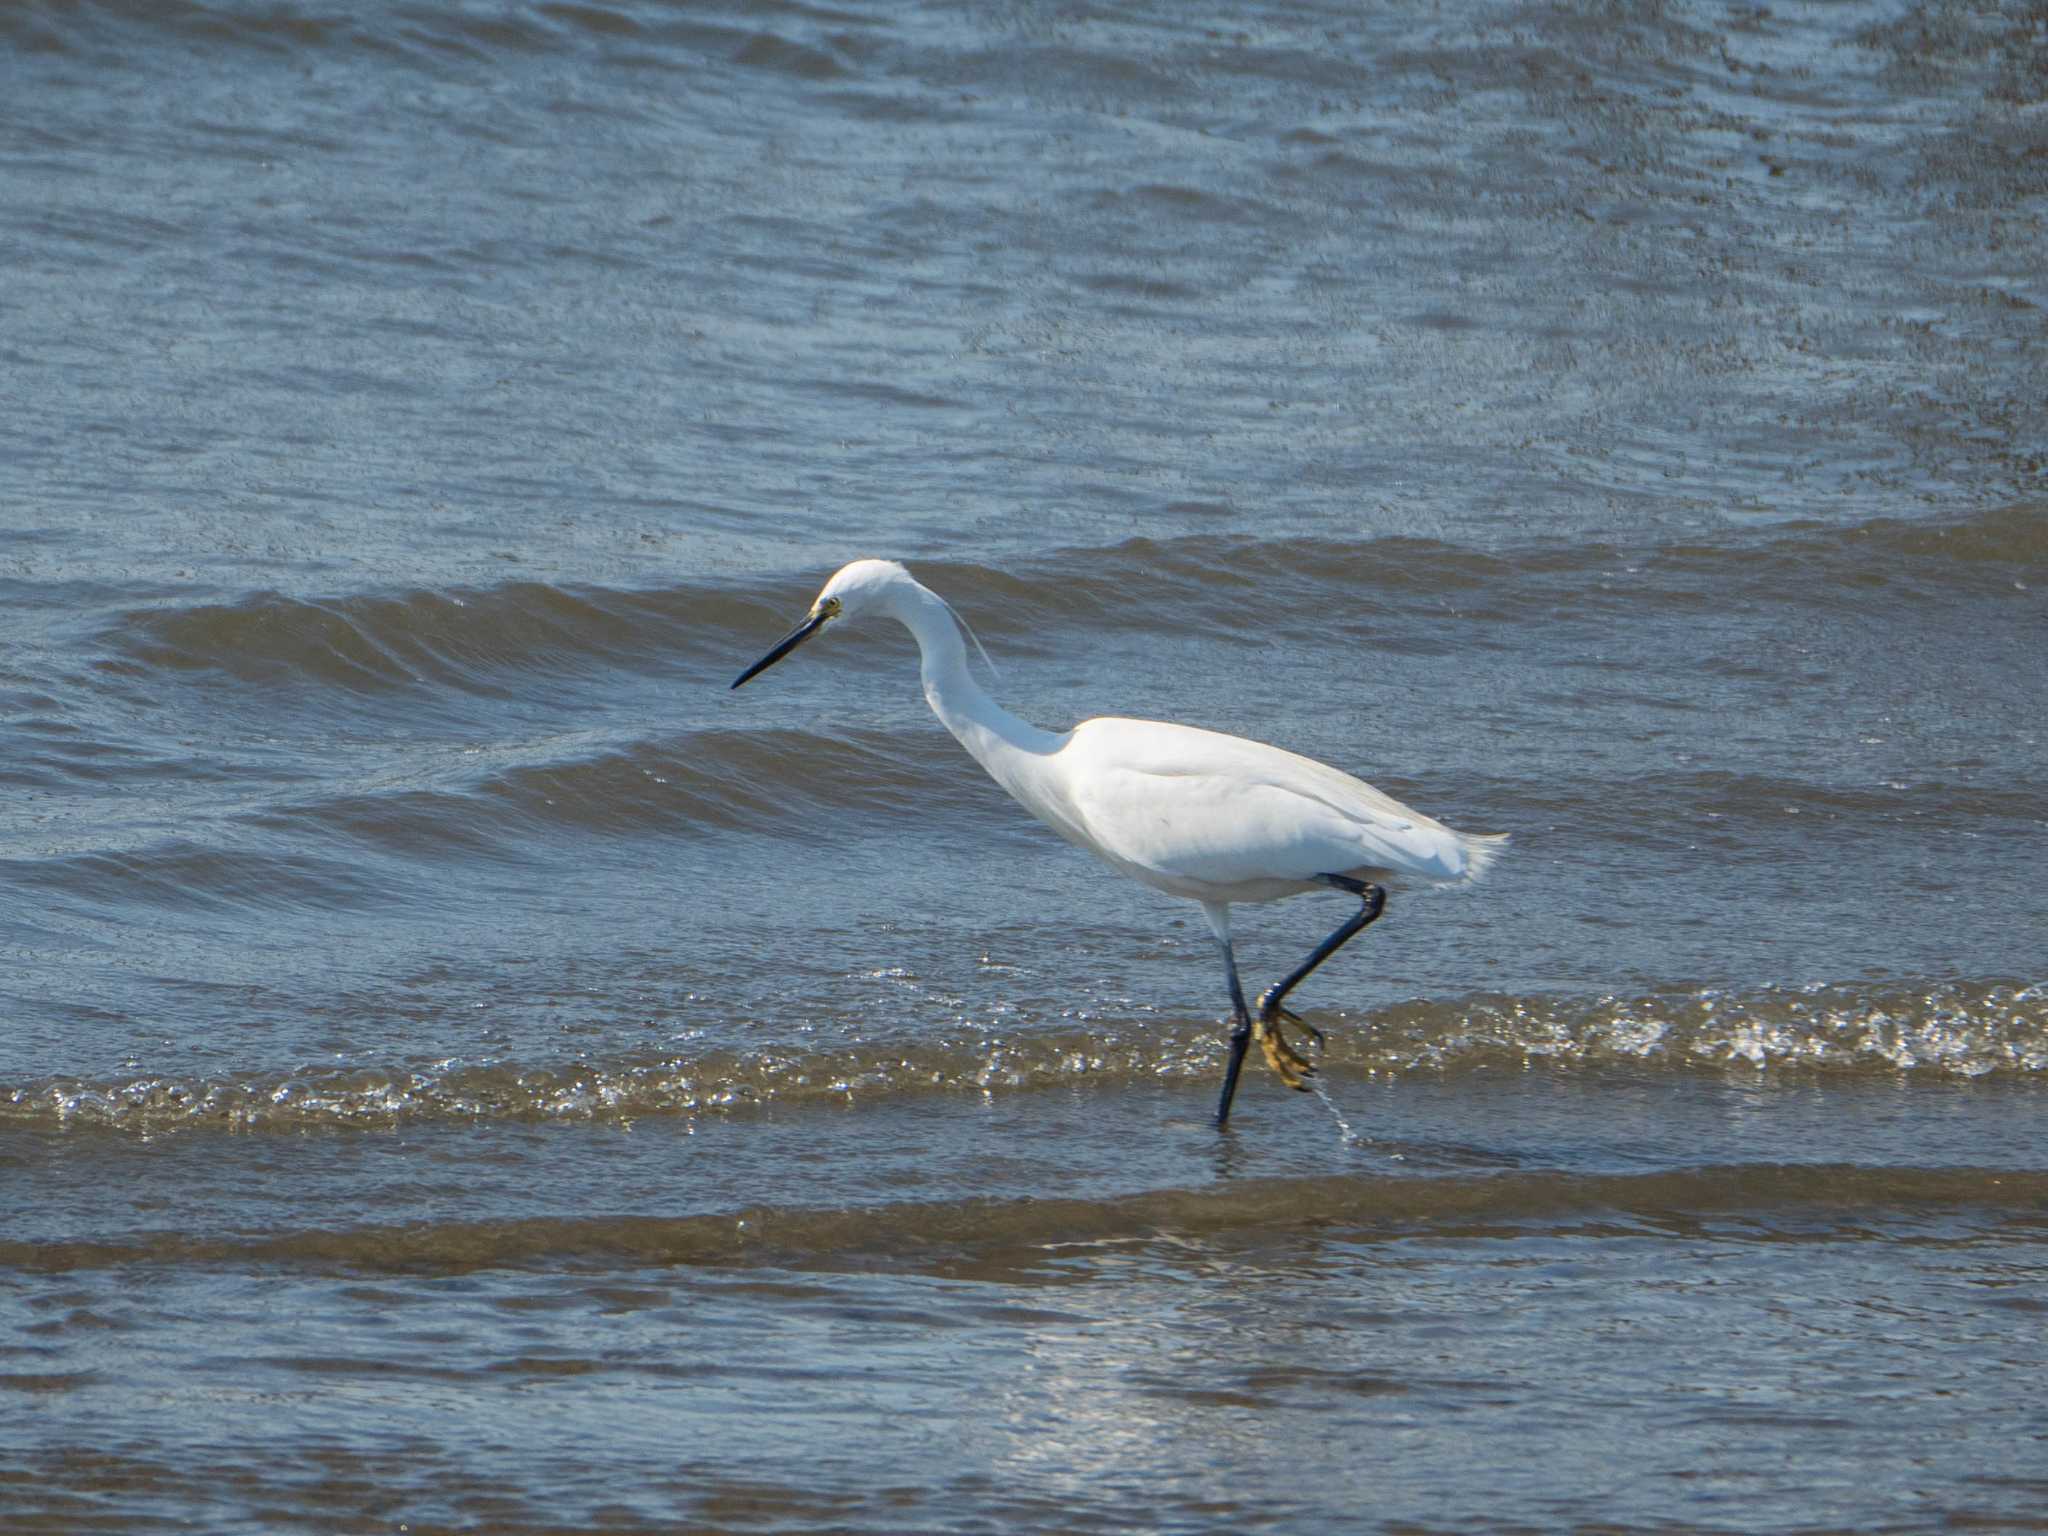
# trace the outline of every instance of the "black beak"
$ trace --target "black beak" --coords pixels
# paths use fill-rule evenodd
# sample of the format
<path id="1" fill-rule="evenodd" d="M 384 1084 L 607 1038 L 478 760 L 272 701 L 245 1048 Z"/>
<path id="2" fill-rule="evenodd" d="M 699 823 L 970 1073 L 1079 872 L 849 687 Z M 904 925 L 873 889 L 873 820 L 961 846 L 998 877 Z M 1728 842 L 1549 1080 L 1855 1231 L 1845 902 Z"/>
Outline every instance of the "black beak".
<path id="1" fill-rule="evenodd" d="M 822 627 L 830 615 L 821 611 L 812 614 L 774 646 L 769 652 L 742 673 L 731 685 L 731 689 L 736 689 L 783 658 Z"/>

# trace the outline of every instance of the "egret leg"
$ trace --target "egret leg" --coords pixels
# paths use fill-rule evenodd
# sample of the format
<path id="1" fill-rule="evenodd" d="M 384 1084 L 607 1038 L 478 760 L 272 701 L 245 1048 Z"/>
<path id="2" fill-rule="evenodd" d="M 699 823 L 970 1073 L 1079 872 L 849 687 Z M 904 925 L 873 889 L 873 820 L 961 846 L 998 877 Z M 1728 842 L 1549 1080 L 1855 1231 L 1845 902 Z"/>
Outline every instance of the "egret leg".
<path id="1" fill-rule="evenodd" d="M 1226 1126 L 1241 1070 L 1253 1032 L 1253 1024 L 1244 996 L 1234 958 L 1233 948 L 1229 937 L 1220 937 L 1235 1022 L 1229 1041 L 1229 1053 L 1216 1116 L 1216 1125 L 1219 1130 Z"/>
<path id="2" fill-rule="evenodd" d="M 1228 903 L 1204 902 L 1200 905 L 1222 952 L 1233 1010 L 1234 1027 L 1229 1039 L 1229 1051 L 1224 1080 L 1216 1116 L 1218 1130 L 1226 1126 L 1242 1066 L 1254 1029 L 1252 1018 L 1246 1003 L 1234 957 Z"/>
<path id="3" fill-rule="evenodd" d="M 1294 1024 L 1309 1034 L 1319 1047 L 1323 1042 L 1320 1032 L 1282 1005 L 1287 995 L 1342 946 L 1381 915 L 1388 897 L 1384 887 L 1343 875 L 1326 874 L 1319 877 L 1326 884 L 1360 897 L 1362 906 L 1315 949 L 1292 973 L 1261 995 L 1254 1032 L 1271 1067 L 1289 1087 L 1306 1090 L 1305 1078 L 1313 1073 L 1313 1065 L 1290 1045 L 1280 1027 L 1283 1022 Z"/>

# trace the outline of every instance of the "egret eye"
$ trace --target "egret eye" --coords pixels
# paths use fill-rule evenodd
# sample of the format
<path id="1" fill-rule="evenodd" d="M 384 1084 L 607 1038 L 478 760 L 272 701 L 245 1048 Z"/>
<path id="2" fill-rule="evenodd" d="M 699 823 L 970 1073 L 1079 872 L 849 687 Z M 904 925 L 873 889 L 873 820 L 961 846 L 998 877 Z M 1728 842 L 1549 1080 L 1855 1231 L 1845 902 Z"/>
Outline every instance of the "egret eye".
<path id="1" fill-rule="evenodd" d="M 837 597 L 824 599 L 820 604 L 818 612 L 821 617 L 828 619 L 837 617 L 841 610 L 841 602 Z"/>

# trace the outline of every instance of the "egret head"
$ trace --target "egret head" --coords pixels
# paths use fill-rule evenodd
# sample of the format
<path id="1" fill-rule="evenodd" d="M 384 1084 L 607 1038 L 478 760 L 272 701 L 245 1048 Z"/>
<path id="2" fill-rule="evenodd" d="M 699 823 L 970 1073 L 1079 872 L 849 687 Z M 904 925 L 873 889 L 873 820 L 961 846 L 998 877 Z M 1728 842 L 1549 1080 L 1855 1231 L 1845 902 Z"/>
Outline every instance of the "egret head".
<path id="1" fill-rule="evenodd" d="M 734 690 L 784 657 L 835 619 L 852 618 L 873 605 L 885 593 L 914 582 L 905 568 L 896 562 L 865 558 L 845 565 L 828 580 L 803 621 L 731 684 Z"/>
<path id="2" fill-rule="evenodd" d="M 836 617 L 853 618 L 871 606 L 886 593 L 915 583 L 904 566 L 894 561 L 875 559 L 860 559 L 845 565 L 828 580 L 812 607 L 813 615 L 829 607 Z"/>

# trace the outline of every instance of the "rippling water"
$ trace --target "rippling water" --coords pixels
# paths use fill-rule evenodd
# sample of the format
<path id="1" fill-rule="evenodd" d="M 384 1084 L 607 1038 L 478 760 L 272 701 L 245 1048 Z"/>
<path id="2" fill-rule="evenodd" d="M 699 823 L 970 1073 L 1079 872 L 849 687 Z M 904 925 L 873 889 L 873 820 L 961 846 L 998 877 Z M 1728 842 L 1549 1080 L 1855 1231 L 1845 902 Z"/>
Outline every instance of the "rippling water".
<path id="1" fill-rule="evenodd" d="M 39 4 L 0 0 L 0 948 L 0 1515 L 9 1531 L 2042 1529 L 2048 1002 L 2039 852 L 2048 822 L 2048 395 L 2040 389 L 2048 164 L 2048 33 L 2037 8 L 1971 4 L 1239 6 Z M 907 560 L 988 642 L 1004 702 L 1048 726 L 1118 712 L 1236 730 L 1340 764 L 1460 827 L 1515 837 L 1483 887 L 1398 901 L 1300 996 L 1329 1038 L 1320 1099 L 1249 1079 L 1230 1136 L 1209 1129 L 1227 1002 L 1198 914 L 1114 879 L 1019 813 L 926 712 L 907 635 L 884 623 L 838 632 L 738 695 L 725 687 L 856 554 Z M 1246 979 L 1277 976 L 1338 920 L 1335 900 L 1239 910 Z"/>

